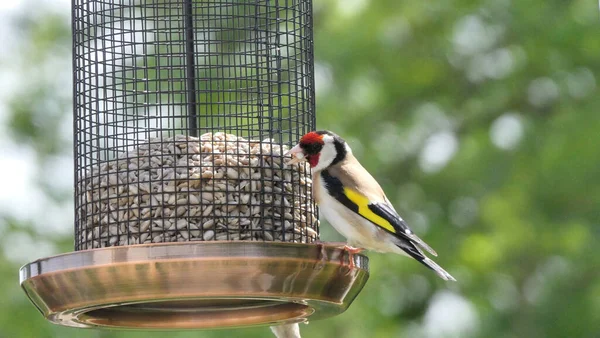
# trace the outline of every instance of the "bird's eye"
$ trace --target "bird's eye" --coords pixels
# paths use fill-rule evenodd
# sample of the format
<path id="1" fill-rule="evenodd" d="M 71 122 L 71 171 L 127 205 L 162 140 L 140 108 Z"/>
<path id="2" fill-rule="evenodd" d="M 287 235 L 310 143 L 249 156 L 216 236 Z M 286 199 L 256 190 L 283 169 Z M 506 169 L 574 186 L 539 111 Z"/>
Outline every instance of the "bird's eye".
<path id="1" fill-rule="evenodd" d="M 302 145 L 302 147 L 306 152 L 308 154 L 315 154 L 319 153 L 322 149 L 323 145 L 318 143 L 310 143 Z"/>

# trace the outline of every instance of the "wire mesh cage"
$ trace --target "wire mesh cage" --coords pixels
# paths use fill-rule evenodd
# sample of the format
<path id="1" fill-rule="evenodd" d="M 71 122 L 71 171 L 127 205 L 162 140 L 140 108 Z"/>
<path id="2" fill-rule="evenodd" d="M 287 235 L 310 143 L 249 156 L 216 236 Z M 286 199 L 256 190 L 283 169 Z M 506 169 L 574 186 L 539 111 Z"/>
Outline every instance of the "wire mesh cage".
<path id="1" fill-rule="evenodd" d="M 73 0 L 73 23 L 75 195 L 75 250 L 149 243 L 219 240 L 244 240 L 310 243 L 318 238 L 318 218 L 311 194 L 310 171 L 304 166 L 285 167 L 283 154 L 292 142 L 315 127 L 311 0 Z"/>

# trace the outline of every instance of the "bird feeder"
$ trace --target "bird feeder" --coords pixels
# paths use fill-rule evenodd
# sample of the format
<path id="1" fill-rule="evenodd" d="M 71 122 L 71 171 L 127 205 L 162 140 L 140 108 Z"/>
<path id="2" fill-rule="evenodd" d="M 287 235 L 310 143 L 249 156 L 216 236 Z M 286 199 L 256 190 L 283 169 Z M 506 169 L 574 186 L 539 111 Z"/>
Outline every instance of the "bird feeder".
<path id="1" fill-rule="evenodd" d="M 303 166 L 286 166 L 284 153 L 301 135 L 315 128 L 312 22 L 312 0 L 74 0 L 72 9 L 73 49 L 75 190 L 74 252 L 38 260 L 20 268 L 20 285 L 40 312 L 50 321 L 67 326 L 156 329 L 189 329 L 283 324 L 323 318 L 344 312 L 369 278 L 367 257 L 349 254 L 343 247 L 319 242 L 319 221 L 311 190 L 310 170 Z"/>

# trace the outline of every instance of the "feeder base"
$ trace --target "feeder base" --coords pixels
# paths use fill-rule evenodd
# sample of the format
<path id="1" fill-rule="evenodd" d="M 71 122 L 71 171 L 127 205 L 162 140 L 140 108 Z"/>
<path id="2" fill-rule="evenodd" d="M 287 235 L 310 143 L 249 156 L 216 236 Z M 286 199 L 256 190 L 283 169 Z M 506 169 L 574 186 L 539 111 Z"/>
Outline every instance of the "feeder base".
<path id="1" fill-rule="evenodd" d="M 284 324 L 325 318 L 344 312 L 368 280 L 368 259 L 362 255 L 351 254 L 335 244 L 299 244 L 278 242 L 212 241 L 203 242 L 167 243 L 125 246 L 79 251 L 38 260 L 22 267 L 20 271 L 20 283 L 27 295 L 45 317 L 55 323 L 68 326 L 143 329 L 209 329 Z"/>

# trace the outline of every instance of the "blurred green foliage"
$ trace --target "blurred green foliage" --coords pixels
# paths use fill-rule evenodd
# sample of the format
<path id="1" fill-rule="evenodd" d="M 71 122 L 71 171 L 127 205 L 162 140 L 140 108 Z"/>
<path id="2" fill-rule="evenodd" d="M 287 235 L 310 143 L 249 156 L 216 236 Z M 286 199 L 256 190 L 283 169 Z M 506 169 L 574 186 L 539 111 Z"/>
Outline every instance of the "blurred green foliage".
<path id="1" fill-rule="evenodd" d="M 314 8 L 318 127 L 335 131 L 349 141 L 359 159 L 381 183 L 393 203 L 417 233 L 441 254 L 437 261 L 458 279 L 458 283 L 445 283 L 418 264 L 402 257 L 370 253 L 372 277 L 349 311 L 335 318 L 300 326 L 304 337 L 597 337 L 600 333 L 600 256 L 595 245 L 600 238 L 600 152 L 600 114 L 596 79 L 600 66 L 600 42 L 598 8 L 594 1 L 487 1 L 315 0 Z M 71 56 L 68 14 L 45 13 L 40 7 L 36 16 L 24 12 L 13 24 L 22 43 L 16 57 L 22 85 L 10 95 L 7 123 L 10 138 L 36 150 L 39 175 L 50 157 L 72 150 L 70 143 L 61 142 L 59 118 L 69 113 L 69 96 L 56 96 L 57 88 L 72 86 L 48 75 L 48 61 Z M 165 332 L 78 330 L 55 326 L 45 321 L 17 286 L 18 265 L 6 251 L 0 257 L 0 337 L 163 337 Z M 241 330 L 168 333 L 172 337 L 269 337 L 267 327 Z M 39 226 L 4 214 L 0 220 L 0 235 L 23 233 L 39 238 Z M 72 250 L 71 237 L 49 237 L 64 252 Z M 338 236 L 325 224 L 322 239 L 337 240 Z M 459 300 L 447 306 L 435 306 L 441 298 Z M 46 188 L 55 200 L 71 198 Z M 54 74 L 71 72 L 67 69 L 53 69 Z"/>

